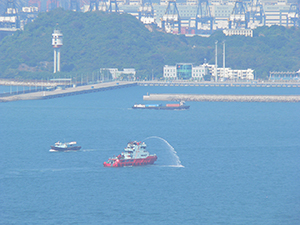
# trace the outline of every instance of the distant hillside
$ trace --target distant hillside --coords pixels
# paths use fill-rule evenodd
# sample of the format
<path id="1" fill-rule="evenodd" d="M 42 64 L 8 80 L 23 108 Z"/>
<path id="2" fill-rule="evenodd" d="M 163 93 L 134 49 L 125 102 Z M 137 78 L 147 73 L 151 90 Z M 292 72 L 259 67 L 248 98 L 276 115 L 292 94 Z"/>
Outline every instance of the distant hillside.
<path id="1" fill-rule="evenodd" d="M 235 36 L 229 37 L 224 36 L 222 32 L 216 32 L 209 38 L 197 37 L 187 37 L 180 35 L 165 34 L 155 30 L 151 32 L 133 16 L 126 14 L 105 14 L 101 12 L 92 12 L 86 13 L 67 11 L 59 9 L 46 13 L 41 13 L 34 23 L 27 24 L 25 30 L 6 37 L 0 43 L 0 77 L 11 78 L 17 77 L 22 78 L 47 78 L 53 75 L 53 50 L 51 44 L 52 33 L 55 27 L 59 28 L 64 36 L 64 44 L 61 50 L 62 76 L 71 76 L 95 72 L 104 67 L 127 68 L 136 68 L 138 76 L 142 78 L 152 74 L 152 70 L 156 77 L 162 76 L 163 65 L 174 65 L 180 62 L 202 64 L 205 58 L 208 63 L 214 63 L 214 41 L 219 40 L 218 58 L 219 66 L 222 66 L 222 47 L 221 43 L 224 39 L 226 43 L 226 66 L 236 69 L 244 69 L 251 68 L 256 70 L 257 77 L 266 77 L 270 70 L 292 71 L 300 69 L 300 30 L 294 28 L 288 29 L 281 27 L 265 27 L 255 30 L 255 38 Z"/>

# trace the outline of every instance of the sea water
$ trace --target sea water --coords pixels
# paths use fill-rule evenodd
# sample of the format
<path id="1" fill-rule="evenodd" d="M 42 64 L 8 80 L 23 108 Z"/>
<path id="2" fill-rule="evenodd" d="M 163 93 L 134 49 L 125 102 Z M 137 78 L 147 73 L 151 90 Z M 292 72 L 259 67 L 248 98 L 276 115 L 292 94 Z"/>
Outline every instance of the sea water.
<path id="1" fill-rule="evenodd" d="M 23 101 L 0 103 L 0 224 L 239 224 L 260 224 L 264 225 L 289 224 L 300 224 L 300 173 L 299 164 L 300 158 L 299 119 L 300 103 L 194 102 L 187 102 L 191 109 L 183 111 L 137 110 L 130 107 L 135 103 L 143 103 L 142 96 L 148 93 L 242 94 L 300 94 L 299 88 L 163 87 L 137 87 L 128 88 L 47 100 Z M 145 141 L 149 152 L 158 156 L 158 160 L 152 165 L 137 167 L 113 168 L 104 168 L 102 163 L 110 157 L 121 153 L 128 141 Z M 49 152 L 50 146 L 58 141 L 77 141 L 83 148 L 77 152 Z"/>

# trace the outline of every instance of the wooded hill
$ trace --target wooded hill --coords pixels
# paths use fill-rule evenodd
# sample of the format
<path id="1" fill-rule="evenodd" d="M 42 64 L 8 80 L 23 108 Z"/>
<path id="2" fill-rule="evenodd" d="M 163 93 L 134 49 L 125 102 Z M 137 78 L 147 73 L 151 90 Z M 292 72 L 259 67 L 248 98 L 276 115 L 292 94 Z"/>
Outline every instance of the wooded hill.
<path id="1" fill-rule="evenodd" d="M 254 31 L 254 37 L 233 36 L 227 37 L 219 30 L 208 38 L 196 36 L 190 37 L 162 33 L 155 30 L 150 31 L 133 16 L 126 14 L 107 14 L 100 12 L 91 12 L 83 13 L 58 9 L 45 13 L 41 13 L 34 22 L 26 25 L 24 31 L 15 32 L 13 36 L 6 36 L 0 43 L 0 78 L 28 78 L 37 79 L 53 77 L 53 49 L 51 43 L 53 30 L 57 28 L 62 31 L 64 44 L 61 50 L 61 72 L 54 76 L 71 77 L 76 75 L 92 73 L 102 68 L 136 68 L 137 76 L 141 79 L 152 75 L 152 70 L 155 77 L 162 77 L 164 65 L 174 65 L 178 63 L 192 63 L 196 65 L 202 64 L 206 60 L 209 64 L 214 64 L 214 55 L 215 41 L 219 40 L 218 51 L 218 65 L 222 68 L 222 41 L 226 41 L 226 66 L 235 69 L 244 69 L 251 68 L 255 70 L 257 78 L 266 78 L 270 71 L 295 71 L 300 69 L 300 29 L 275 26 L 269 27 L 260 27 Z"/>

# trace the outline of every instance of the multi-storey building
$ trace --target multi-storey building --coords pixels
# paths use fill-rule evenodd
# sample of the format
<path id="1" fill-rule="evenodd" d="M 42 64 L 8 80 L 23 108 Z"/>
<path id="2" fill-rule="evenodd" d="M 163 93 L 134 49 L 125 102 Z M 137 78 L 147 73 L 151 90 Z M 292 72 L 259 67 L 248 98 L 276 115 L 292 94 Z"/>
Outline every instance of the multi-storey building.
<path id="1" fill-rule="evenodd" d="M 212 80 L 215 80 L 216 74 L 217 71 L 217 76 L 218 80 L 253 80 L 254 78 L 254 73 L 253 75 L 254 70 L 250 69 L 242 70 L 236 70 L 238 69 L 233 70 L 230 68 L 217 68 L 215 71 L 215 65 L 205 64 L 197 66 L 193 66 L 192 64 L 186 63 L 179 63 L 174 66 L 165 65 L 163 71 L 163 75 L 164 79 L 169 80 L 199 80 L 197 81 L 204 80 L 204 75 L 210 75 L 212 76 Z"/>
<path id="2" fill-rule="evenodd" d="M 254 80 L 254 73 L 253 75 L 254 70 L 249 68 L 245 70 L 239 70 L 237 69 L 233 70 L 230 68 L 226 68 L 218 67 L 217 70 L 217 75 L 216 73 L 215 66 L 215 65 L 204 64 L 205 67 L 207 67 L 211 75 L 214 79 L 215 81 L 216 74 L 218 79 L 219 80 Z"/>
<path id="3" fill-rule="evenodd" d="M 163 77 L 167 80 L 174 80 L 178 79 L 183 80 L 202 80 L 203 78 L 206 74 L 206 68 L 203 66 L 193 66 L 192 64 L 188 63 L 179 63 L 174 66 L 165 65 L 163 71 Z"/>

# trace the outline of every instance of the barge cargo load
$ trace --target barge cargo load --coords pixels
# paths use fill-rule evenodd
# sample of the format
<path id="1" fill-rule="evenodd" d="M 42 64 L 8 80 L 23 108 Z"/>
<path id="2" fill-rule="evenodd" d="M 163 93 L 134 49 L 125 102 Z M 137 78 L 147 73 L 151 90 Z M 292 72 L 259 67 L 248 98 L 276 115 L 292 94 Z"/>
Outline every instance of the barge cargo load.
<path id="1" fill-rule="evenodd" d="M 136 104 L 133 106 L 131 107 L 134 109 L 148 109 L 165 110 L 184 110 L 189 109 L 190 106 L 185 105 L 185 103 L 186 102 L 182 101 L 178 104 L 167 104 L 164 106 L 161 104 L 146 104 L 148 105 L 142 104 Z"/>

